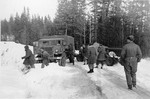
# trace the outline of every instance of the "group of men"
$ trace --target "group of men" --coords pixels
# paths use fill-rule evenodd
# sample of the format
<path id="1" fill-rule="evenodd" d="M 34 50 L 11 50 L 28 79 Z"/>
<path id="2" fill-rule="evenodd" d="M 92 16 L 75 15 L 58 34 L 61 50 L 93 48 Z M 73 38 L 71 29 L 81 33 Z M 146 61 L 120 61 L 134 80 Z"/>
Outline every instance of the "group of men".
<path id="1" fill-rule="evenodd" d="M 66 46 L 61 56 L 61 59 L 59 61 L 59 65 L 61 66 L 65 66 L 66 64 L 66 60 L 68 57 L 70 64 L 71 62 L 74 66 L 75 61 L 74 63 L 74 49 L 73 44 L 68 44 L 70 45 Z"/>
<path id="2" fill-rule="evenodd" d="M 31 68 L 35 68 L 35 64 L 34 66 L 35 62 L 35 59 L 33 54 L 31 50 L 30 50 L 28 45 L 27 45 L 23 48 L 25 48 L 25 56 L 22 57 L 22 59 L 24 59 L 23 65 L 24 63 L 25 67 L 23 70 L 30 70 Z M 44 67 L 49 65 L 49 53 L 46 51 L 42 49 L 40 49 L 39 52 L 42 57 L 42 63 L 41 68 L 45 68 Z"/>
<path id="3" fill-rule="evenodd" d="M 88 73 L 93 73 L 94 72 L 94 65 L 96 62 L 96 67 L 95 68 L 98 68 L 99 64 L 101 64 L 101 69 L 103 69 L 103 66 L 106 60 L 106 49 L 104 45 L 103 47 L 103 45 L 96 42 L 93 42 L 95 43 L 88 46 L 87 55 L 87 63 L 89 67 L 89 69 Z"/>
<path id="4" fill-rule="evenodd" d="M 126 77 L 128 89 L 132 90 L 133 87 L 136 87 L 136 77 L 137 67 L 137 63 L 140 62 L 140 61 L 142 57 L 142 53 L 140 47 L 136 44 L 134 42 L 134 37 L 135 36 L 131 35 L 127 38 L 127 44 L 124 45 L 121 52 L 120 61 L 120 62 L 122 66 L 123 64 Z M 97 69 L 100 62 L 101 64 L 101 69 L 103 69 L 103 66 L 106 60 L 107 53 L 105 48 L 106 47 L 101 44 L 98 44 L 96 41 L 95 43 L 90 45 L 85 49 L 85 46 L 83 46 L 84 50 L 84 63 L 85 65 L 85 60 L 87 60 L 87 63 L 89 67 L 89 69 L 88 73 L 93 73 L 94 71 L 94 65 L 96 62 L 96 67 Z M 31 68 L 35 68 L 34 63 L 35 63 L 34 56 L 28 46 L 25 46 L 26 55 L 21 59 L 25 59 L 23 63 L 28 69 Z M 74 55 L 73 46 L 71 45 L 69 45 L 68 48 L 66 48 L 63 54 L 64 57 L 62 61 L 64 62 L 66 61 L 66 57 L 68 57 L 70 61 L 74 66 Z M 42 54 L 43 58 L 43 60 L 41 68 L 44 68 L 44 65 L 48 66 L 48 56 L 49 56 L 47 52 L 43 50 L 40 50 Z"/>
<path id="5" fill-rule="evenodd" d="M 33 54 L 31 50 L 30 50 L 28 45 L 27 45 L 23 48 L 25 48 L 25 52 L 26 52 L 25 56 L 22 57 L 22 59 L 24 59 L 23 65 L 24 64 L 25 65 L 25 69 L 28 69 L 35 68 L 34 63 L 35 65 L 35 59 Z M 74 52 L 73 45 L 71 44 L 66 48 L 65 49 L 63 53 L 62 54 L 60 62 L 59 60 L 59 65 L 64 66 L 65 66 L 66 62 L 66 58 L 68 58 L 71 64 L 72 62 L 74 66 Z M 45 68 L 44 67 L 49 65 L 49 56 L 50 56 L 48 52 L 43 49 L 40 49 L 38 54 L 42 59 L 41 63 L 42 62 L 41 68 Z"/>
<path id="6" fill-rule="evenodd" d="M 133 87 L 136 87 L 136 77 L 137 67 L 138 61 L 139 63 L 142 57 L 142 53 L 140 47 L 136 44 L 134 42 L 134 37 L 133 35 L 129 35 L 131 36 L 127 37 L 127 44 L 124 45 L 122 49 L 120 59 L 119 61 L 124 67 L 125 74 L 127 83 L 128 89 L 132 90 Z M 88 73 L 92 73 L 94 72 L 94 65 L 96 62 L 96 66 L 95 68 L 98 68 L 99 63 L 101 63 L 101 69 L 103 69 L 103 66 L 106 60 L 107 54 L 105 47 L 105 46 L 102 45 L 97 43 L 98 42 L 93 43 L 95 44 L 89 45 L 87 52 L 87 63 L 89 67 L 89 69 Z"/>

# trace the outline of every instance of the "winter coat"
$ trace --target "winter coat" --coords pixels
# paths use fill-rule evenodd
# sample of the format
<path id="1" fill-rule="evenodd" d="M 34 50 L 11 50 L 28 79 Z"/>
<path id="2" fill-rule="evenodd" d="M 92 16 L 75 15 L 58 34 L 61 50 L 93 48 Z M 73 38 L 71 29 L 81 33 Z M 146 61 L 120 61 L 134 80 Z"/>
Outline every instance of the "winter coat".
<path id="1" fill-rule="evenodd" d="M 96 42 L 92 45 L 96 50 L 96 54 L 98 55 L 98 48 L 100 44 Z"/>
<path id="2" fill-rule="evenodd" d="M 43 51 L 42 56 L 43 59 L 48 59 L 49 57 L 49 53 L 47 51 Z"/>
<path id="3" fill-rule="evenodd" d="M 139 46 L 133 42 L 131 42 L 127 44 L 122 48 L 121 56 L 121 60 L 125 63 L 123 64 L 126 65 L 130 63 L 130 65 L 134 66 L 131 64 L 137 64 L 137 61 L 138 63 L 141 59 L 142 55 L 141 50 Z"/>
<path id="4" fill-rule="evenodd" d="M 26 51 L 26 55 L 22 58 L 25 59 L 23 63 L 25 65 L 31 65 L 32 66 L 35 62 L 34 55 L 33 55 L 31 50 L 30 49 L 24 50 Z"/>
<path id="5" fill-rule="evenodd" d="M 74 55 L 74 49 L 72 44 L 70 44 L 68 48 L 68 51 L 70 55 Z"/>
<path id="6" fill-rule="evenodd" d="M 87 59 L 88 57 L 87 63 L 89 64 L 93 64 L 97 61 L 96 60 L 97 55 L 96 50 L 93 46 L 89 46 L 88 51 L 88 55 Z"/>
<path id="7" fill-rule="evenodd" d="M 43 64 L 48 65 L 49 61 L 49 53 L 47 51 L 43 51 L 42 56 L 42 58 Z"/>
<path id="8" fill-rule="evenodd" d="M 98 55 L 97 60 L 102 61 L 106 60 L 106 54 L 105 47 L 103 46 L 99 46 L 98 49 Z"/>
<path id="9" fill-rule="evenodd" d="M 65 50 L 62 54 L 62 56 L 59 62 L 60 67 L 61 66 L 65 66 L 66 64 L 66 53 Z"/>
<path id="10" fill-rule="evenodd" d="M 82 53 L 84 57 L 87 57 L 88 53 L 88 47 L 86 46 L 84 47 L 83 48 L 83 52 Z"/>
<path id="11" fill-rule="evenodd" d="M 74 63 L 74 49 L 72 44 L 70 44 L 68 50 L 68 57 L 70 61 L 70 63 Z"/>

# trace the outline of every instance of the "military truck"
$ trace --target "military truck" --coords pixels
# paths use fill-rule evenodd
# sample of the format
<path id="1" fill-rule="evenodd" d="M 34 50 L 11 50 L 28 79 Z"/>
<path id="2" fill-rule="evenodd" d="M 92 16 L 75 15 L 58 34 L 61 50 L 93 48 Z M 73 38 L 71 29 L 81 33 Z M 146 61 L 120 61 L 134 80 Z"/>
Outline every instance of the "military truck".
<path id="1" fill-rule="evenodd" d="M 41 38 L 37 41 L 33 42 L 34 48 L 34 53 L 36 61 L 37 62 L 41 62 L 41 57 L 38 57 L 40 52 L 39 53 L 40 49 L 43 49 L 48 52 L 50 56 L 49 59 L 50 62 L 56 62 L 56 61 L 61 59 L 61 56 L 62 54 L 70 43 L 71 44 L 74 46 L 74 38 L 70 36 L 66 35 L 54 35 L 52 36 L 46 36 Z"/>

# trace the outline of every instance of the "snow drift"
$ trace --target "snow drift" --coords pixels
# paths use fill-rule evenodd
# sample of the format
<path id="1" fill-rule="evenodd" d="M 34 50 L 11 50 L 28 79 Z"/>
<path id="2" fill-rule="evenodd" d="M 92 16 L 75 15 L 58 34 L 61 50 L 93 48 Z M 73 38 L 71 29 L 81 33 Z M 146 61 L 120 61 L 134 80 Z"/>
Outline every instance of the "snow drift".
<path id="1" fill-rule="evenodd" d="M 1 53 L 1 57 L 0 78 L 0 98 L 4 98 L 9 99 L 9 98 L 14 99 L 24 99 L 28 98 L 33 99 L 98 99 L 101 97 L 99 93 L 96 89 L 96 87 L 94 83 L 90 80 L 88 78 L 80 69 L 73 66 L 73 65 L 69 64 L 65 67 L 61 67 L 56 63 L 50 63 L 49 66 L 45 67 L 46 68 L 41 69 L 41 64 L 35 64 L 36 69 L 31 69 L 29 73 L 25 75 L 21 72 L 21 68 L 23 67 L 23 60 L 20 58 L 25 55 L 24 46 L 24 45 L 13 43 L 15 42 L 0 42 L 0 46 L 2 46 Z M 30 49 L 32 50 L 32 48 L 30 45 Z"/>

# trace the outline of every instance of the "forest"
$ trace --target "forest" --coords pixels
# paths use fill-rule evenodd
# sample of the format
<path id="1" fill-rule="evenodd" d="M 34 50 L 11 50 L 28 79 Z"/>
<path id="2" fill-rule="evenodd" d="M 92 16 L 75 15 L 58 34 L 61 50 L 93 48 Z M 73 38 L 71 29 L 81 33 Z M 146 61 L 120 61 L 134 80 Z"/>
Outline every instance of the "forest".
<path id="1" fill-rule="evenodd" d="M 80 46 L 84 44 L 92 43 L 93 40 L 96 40 L 97 42 L 109 47 L 120 48 L 126 43 L 126 38 L 131 34 L 135 36 L 135 43 L 139 45 L 142 49 L 143 57 L 150 57 L 150 0 L 58 0 L 58 5 L 57 12 L 53 21 L 50 16 L 41 17 L 40 15 L 31 15 L 29 9 L 24 7 L 24 9 L 20 15 L 16 12 L 15 16 L 10 16 L 9 20 L 1 20 L 1 37 L 3 41 L 12 40 L 19 43 L 32 45 L 34 41 L 39 40 L 42 36 L 61 35 L 69 35 L 74 37 L 75 41 L 75 46 L 78 50 Z"/>

